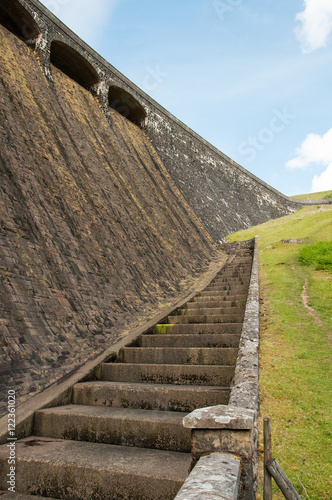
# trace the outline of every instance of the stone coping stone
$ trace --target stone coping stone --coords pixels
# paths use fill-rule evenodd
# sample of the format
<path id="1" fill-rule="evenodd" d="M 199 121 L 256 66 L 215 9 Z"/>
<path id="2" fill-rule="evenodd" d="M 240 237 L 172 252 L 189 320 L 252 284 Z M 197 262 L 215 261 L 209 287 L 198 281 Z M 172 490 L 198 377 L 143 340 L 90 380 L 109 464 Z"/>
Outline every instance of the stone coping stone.
<path id="1" fill-rule="evenodd" d="M 255 411 L 250 409 L 226 405 L 218 405 L 215 406 L 197 409 L 185 416 L 182 422 L 185 428 L 198 429 L 222 429 L 245 430 L 252 430 L 254 425 Z"/>
<path id="2" fill-rule="evenodd" d="M 230 454 L 220 453 L 214 453 L 201 458 L 188 477 L 175 498 L 175 500 L 212 500 L 216 499 L 229 500 L 237 500 L 240 481 L 240 476 L 241 460 Z"/>

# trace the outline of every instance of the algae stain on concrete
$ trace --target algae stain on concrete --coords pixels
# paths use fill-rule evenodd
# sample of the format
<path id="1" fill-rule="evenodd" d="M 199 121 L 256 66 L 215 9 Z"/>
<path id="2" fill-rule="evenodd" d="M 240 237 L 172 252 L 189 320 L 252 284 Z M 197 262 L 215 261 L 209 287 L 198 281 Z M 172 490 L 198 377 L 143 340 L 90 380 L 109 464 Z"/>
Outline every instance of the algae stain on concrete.
<path id="1" fill-rule="evenodd" d="M 172 333 L 173 327 L 175 325 L 171 324 L 157 324 L 155 327 L 156 334 L 165 335 L 163 334 L 168 334 Z"/>

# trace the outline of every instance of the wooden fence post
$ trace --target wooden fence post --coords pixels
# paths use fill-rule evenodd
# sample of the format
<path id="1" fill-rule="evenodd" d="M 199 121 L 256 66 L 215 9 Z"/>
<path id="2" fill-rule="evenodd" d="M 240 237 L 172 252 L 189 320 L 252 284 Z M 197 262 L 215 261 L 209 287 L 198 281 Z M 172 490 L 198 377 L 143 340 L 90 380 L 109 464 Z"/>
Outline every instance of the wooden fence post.
<path id="1" fill-rule="evenodd" d="M 272 457 L 271 431 L 271 423 L 269 418 L 264 418 L 264 483 L 263 500 L 272 500 L 272 478 L 270 473 L 267 468 L 267 464 L 271 461 Z"/>
<path id="2" fill-rule="evenodd" d="M 275 481 L 286 499 L 287 500 L 301 500 L 301 496 L 297 492 L 288 478 L 276 460 L 272 458 L 268 463 L 266 467 L 268 471 L 271 475 Z"/>

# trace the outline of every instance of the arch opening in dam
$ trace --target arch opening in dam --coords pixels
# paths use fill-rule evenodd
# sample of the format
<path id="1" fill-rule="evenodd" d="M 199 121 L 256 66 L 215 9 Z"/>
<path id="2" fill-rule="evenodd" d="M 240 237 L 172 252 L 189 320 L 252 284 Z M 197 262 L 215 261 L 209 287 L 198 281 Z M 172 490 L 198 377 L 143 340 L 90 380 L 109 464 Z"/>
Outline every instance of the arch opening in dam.
<path id="1" fill-rule="evenodd" d="M 109 106 L 116 111 L 136 125 L 143 127 L 146 121 L 146 113 L 143 107 L 135 98 L 122 88 L 115 86 L 110 86 L 109 91 Z"/>
<path id="2" fill-rule="evenodd" d="M 65 43 L 60 41 L 54 41 L 51 43 L 50 58 L 50 62 L 70 78 L 75 81 L 84 88 L 90 88 L 100 84 L 100 79 L 98 73 L 86 59 L 74 49 Z"/>
<path id="3" fill-rule="evenodd" d="M 17 0 L 0 0 L 0 24 L 17 36 L 26 41 L 36 39 L 40 35 L 40 31 L 36 23 L 30 15 Z"/>

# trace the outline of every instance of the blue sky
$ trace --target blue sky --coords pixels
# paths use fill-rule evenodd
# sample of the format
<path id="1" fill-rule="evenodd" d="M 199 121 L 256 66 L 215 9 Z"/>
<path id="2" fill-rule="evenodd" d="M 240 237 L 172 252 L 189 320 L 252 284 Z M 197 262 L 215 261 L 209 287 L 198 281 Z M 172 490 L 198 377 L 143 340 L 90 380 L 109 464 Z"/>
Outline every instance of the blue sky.
<path id="1" fill-rule="evenodd" d="M 208 0 L 42 0 L 45 5 L 115 67 L 191 128 L 244 167 L 286 195 L 298 194 L 332 189 L 332 0 Z"/>

